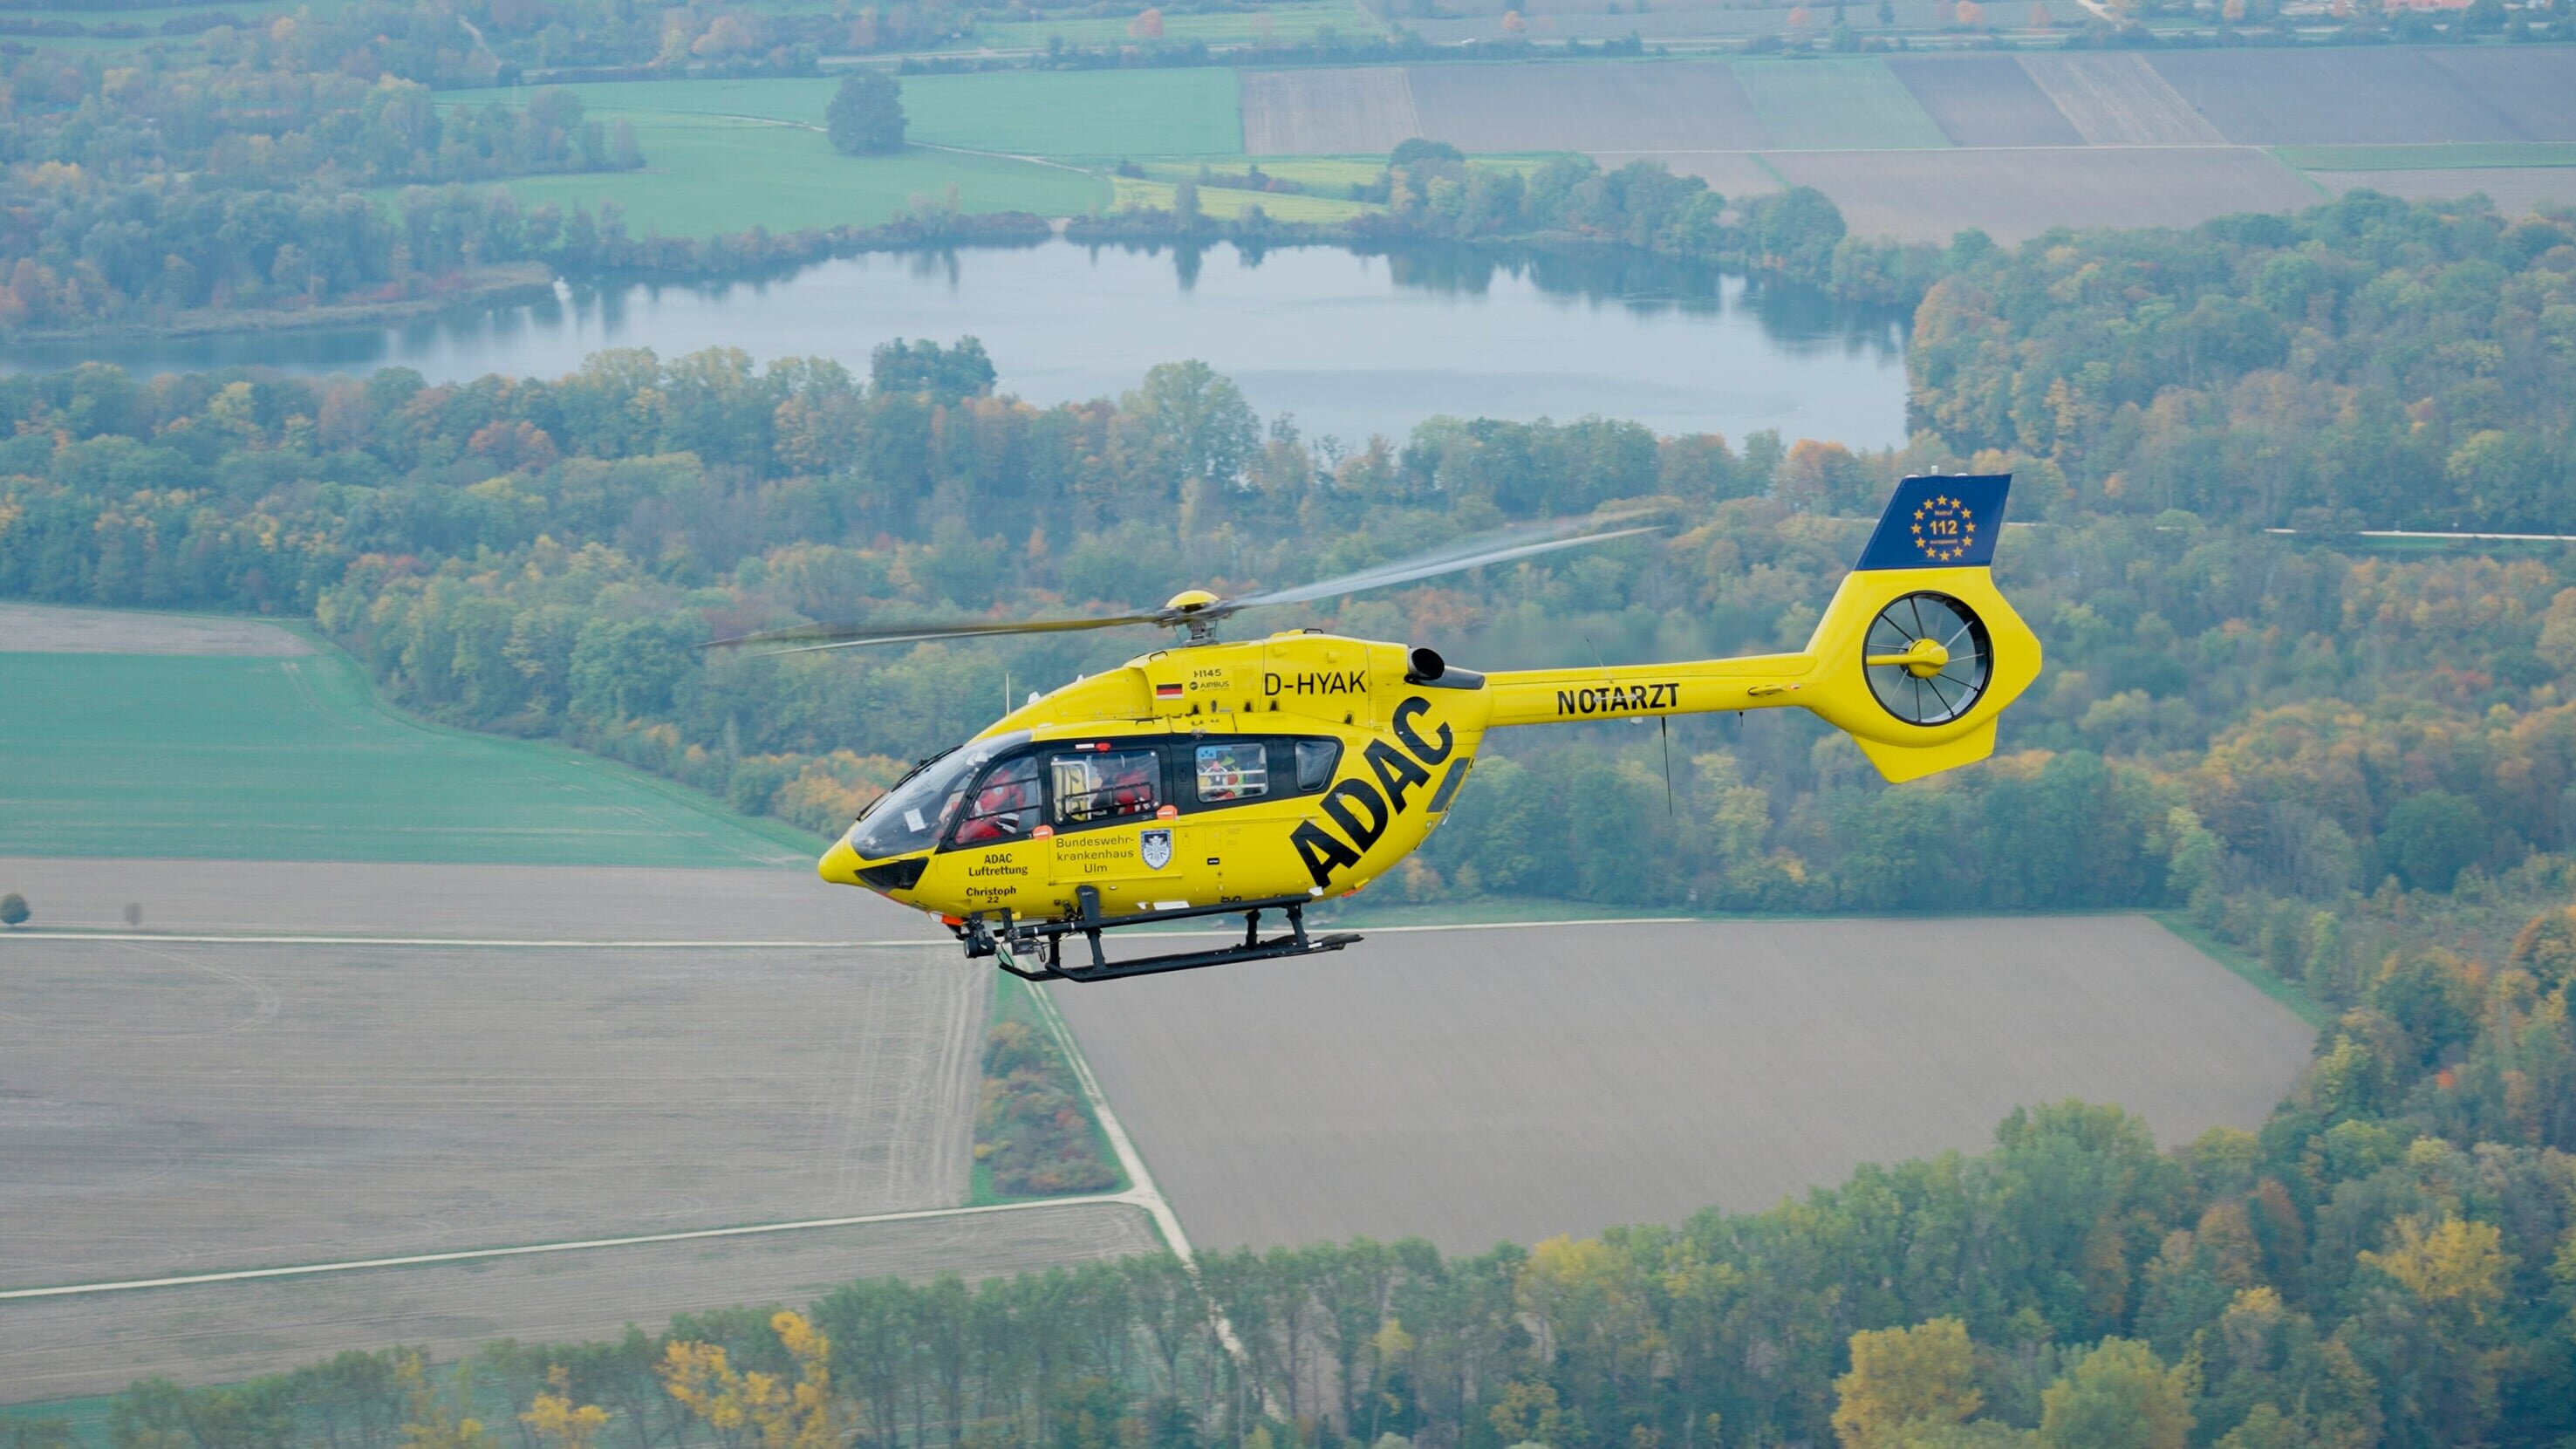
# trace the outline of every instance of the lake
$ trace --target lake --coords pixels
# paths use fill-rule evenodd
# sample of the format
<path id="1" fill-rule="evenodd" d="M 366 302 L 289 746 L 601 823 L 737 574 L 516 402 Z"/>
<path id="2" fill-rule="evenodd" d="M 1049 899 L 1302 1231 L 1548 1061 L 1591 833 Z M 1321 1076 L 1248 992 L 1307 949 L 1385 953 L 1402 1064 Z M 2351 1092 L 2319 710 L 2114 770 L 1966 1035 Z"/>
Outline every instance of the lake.
<path id="1" fill-rule="evenodd" d="M 703 284 L 559 283 L 554 299 L 384 327 L 55 344 L 7 349 L 0 368 L 54 368 L 97 359 L 143 373 L 252 365 L 305 374 L 411 367 L 434 381 L 569 372 L 598 349 L 647 347 L 666 357 L 722 345 L 754 356 L 829 355 L 864 373 L 871 348 L 890 338 L 982 338 L 1008 391 L 1042 404 L 1120 394 L 1155 363 L 1197 357 L 1234 379 L 1264 418 L 1290 412 L 1309 436 L 1402 436 L 1432 414 L 1566 420 L 1589 414 L 1639 420 L 1662 432 L 1718 431 L 1734 438 L 1762 428 L 1870 447 L 1904 441 L 1906 315 L 1898 309 L 1838 305 L 1814 291 L 1640 257 L 1539 255 L 1446 248 L 1397 250 L 1094 247 L 1056 241 L 1030 247 L 880 254 L 828 261 L 769 278 Z"/>

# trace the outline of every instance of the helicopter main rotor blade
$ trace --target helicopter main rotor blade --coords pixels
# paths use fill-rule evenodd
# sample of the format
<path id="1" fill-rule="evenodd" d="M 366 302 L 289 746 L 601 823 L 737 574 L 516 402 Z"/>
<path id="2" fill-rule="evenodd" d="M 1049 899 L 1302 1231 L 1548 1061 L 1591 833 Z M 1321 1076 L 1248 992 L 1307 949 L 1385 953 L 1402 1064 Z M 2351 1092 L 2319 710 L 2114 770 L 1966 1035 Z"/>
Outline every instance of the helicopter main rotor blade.
<path id="1" fill-rule="evenodd" d="M 1161 612 L 1071 619 L 865 625 L 809 625 L 709 641 L 706 648 L 771 645 L 782 646 L 761 651 L 780 654 L 915 642 L 1078 631 L 1162 622 Z"/>
<path id="2" fill-rule="evenodd" d="M 1230 612 L 1235 609 L 1306 602 L 1401 584 L 1496 563 L 1513 561 L 1563 549 L 1585 546 L 1657 531 L 1662 525 L 1647 525 L 1571 537 L 1546 537 L 1531 541 L 1526 530 L 1384 564 L 1335 578 L 1225 601 L 1221 607 Z"/>
<path id="3" fill-rule="evenodd" d="M 814 624 L 713 640 L 700 647 L 770 646 L 763 653 L 786 654 L 894 644 L 1083 631 L 1149 624 L 1170 626 L 1203 621 L 1210 624 L 1243 608 L 1308 602 L 1657 531 L 1662 525 L 1646 525 L 1566 537 L 1563 521 L 1487 535 L 1323 581 L 1198 606 L 1094 617 L 1008 621 L 912 622 L 884 624 Z M 1621 522 L 1631 514 L 1583 522 Z"/>

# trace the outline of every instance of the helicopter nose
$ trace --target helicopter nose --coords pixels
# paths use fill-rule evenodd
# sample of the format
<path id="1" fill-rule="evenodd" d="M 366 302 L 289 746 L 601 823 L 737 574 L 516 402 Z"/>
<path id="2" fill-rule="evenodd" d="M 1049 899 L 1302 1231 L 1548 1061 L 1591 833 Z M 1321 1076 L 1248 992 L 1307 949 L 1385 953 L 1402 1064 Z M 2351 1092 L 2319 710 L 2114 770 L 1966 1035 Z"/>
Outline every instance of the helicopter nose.
<path id="1" fill-rule="evenodd" d="M 834 843 L 818 862 L 817 870 L 821 879 L 830 883 L 856 885 L 862 884 L 858 872 L 863 861 L 845 838 Z"/>

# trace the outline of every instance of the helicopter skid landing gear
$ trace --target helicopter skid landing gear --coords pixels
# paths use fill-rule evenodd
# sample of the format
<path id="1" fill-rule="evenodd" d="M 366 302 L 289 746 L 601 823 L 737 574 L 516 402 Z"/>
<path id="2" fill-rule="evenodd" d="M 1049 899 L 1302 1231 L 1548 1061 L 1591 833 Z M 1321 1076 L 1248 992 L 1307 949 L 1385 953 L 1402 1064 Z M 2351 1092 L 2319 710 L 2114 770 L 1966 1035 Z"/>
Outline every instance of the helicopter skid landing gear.
<path id="1" fill-rule="evenodd" d="M 1026 980 L 1104 981 L 1235 963 L 1338 951 L 1362 939 L 1356 932 L 1310 936 L 1301 917 L 1308 898 L 1293 896 L 1209 906 L 1143 911 L 1109 921 L 1101 918 L 1097 891 L 1087 885 L 1077 890 L 1078 914 L 1071 920 L 994 924 L 972 918 L 957 929 L 970 958 L 993 956 L 1002 969 Z M 1173 920 L 1236 914 L 1245 916 L 1245 932 L 1242 944 L 1111 962 L 1101 947 L 1103 931 Z M 1064 937 L 1079 933 L 1089 944 L 1090 965 L 1067 965 L 1062 961 Z M 1288 933 L 1263 939 L 1260 916 L 1273 909 L 1287 917 Z"/>

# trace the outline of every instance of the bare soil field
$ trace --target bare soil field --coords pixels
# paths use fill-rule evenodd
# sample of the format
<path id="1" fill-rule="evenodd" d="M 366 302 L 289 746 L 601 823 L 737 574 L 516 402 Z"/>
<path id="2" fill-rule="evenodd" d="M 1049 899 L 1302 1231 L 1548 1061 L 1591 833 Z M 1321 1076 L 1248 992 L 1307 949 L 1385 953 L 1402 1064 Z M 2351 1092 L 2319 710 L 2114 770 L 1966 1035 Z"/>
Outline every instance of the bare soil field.
<path id="1" fill-rule="evenodd" d="M 1893 56 L 1885 63 L 1955 146 L 1967 147 L 2076 146 L 2083 144 L 2082 137 L 2013 56 L 1978 54 L 1953 57 Z"/>
<path id="2" fill-rule="evenodd" d="M 2437 49 L 2421 52 L 2426 60 L 2456 80 L 2464 89 L 2499 111 L 2532 140 L 2576 140 L 2576 49 L 2553 46 L 2503 49 L 2489 47 Z"/>
<path id="3" fill-rule="evenodd" d="M 2545 206 L 2576 207 L 2576 167 L 2505 167 L 2491 168 L 2313 171 L 2314 179 L 2338 193 L 2363 187 L 2411 200 L 2453 200 L 2484 193 L 2506 215 L 2524 215 Z"/>
<path id="4" fill-rule="evenodd" d="M 259 620 L 80 608 L 0 602 L 0 652 L 214 655 L 283 657 L 313 654 L 312 644 L 289 630 Z"/>
<path id="5" fill-rule="evenodd" d="M 2300 1018 L 2141 916 L 1562 926 L 1388 934 L 1321 961 L 1051 990 L 1193 1241 L 1207 1248 L 1417 1234 L 1459 1251 L 1630 1222 L 1675 1221 L 1709 1204 L 1748 1210 L 1844 1177 L 1857 1165 L 1987 1146 L 1996 1123 L 2015 1106 L 2078 1096 L 2140 1111 L 2170 1144 L 2217 1124 L 2257 1126 L 2307 1061 L 2314 1033 Z"/>
<path id="6" fill-rule="evenodd" d="M 804 1231 L 771 1236 L 627 1247 L 489 1261 L 141 1291 L 100 1296 L 0 1302 L 0 1402 L 33 1402 L 111 1392 L 144 1375 L 166 1374 L 187 1384 L 222 1383 L 299 1365 L 348 1348 L 420 1347 L 449 1359 L 493 1337 L 552 1343 L 617 1336 L 629 1323 L 657 1332 L 677 1313 L 764 1302 L 801 1306 L 845 1281 L 889 1275 L 921 1280 L 952 1271 L 971 1280 L 1159 1250 L 1161 1245 L 1143 1211 L 1120 1204 L 1082 1204 L 964 1217 Z"/>
<path id="7" fill-rule="evenodd" d="M 2341 48 L 2288 54 L 2266 51 L 2179 51 L 2154 57 L 2151 68 L 2231 142 L 2248 145 L 2323 143 L 2484 142 L 2532 139 L 2501 110 L 2416 49 Z M 2576 84 L 2576 66 L 2568 66 L 2568 84 Z"/>
<path id="8" fill-rule="evenodd" d="M 2221 143 L 2225 138 L 2139 56 L 2122 53 L 2047 53 L 2019 57 L 2025 72 L 2088 145 L 2204 145 Z"/>
<path id="9" fill-rule="evenodd" d="M 1771 149 L 1904 149 L 1945 147 L 1950 144 L 1944 133 L 1882 61 L 1874 57 L 1861 59 L 1748 62 L 1736 64 L 1735 75 L 1751 99 Z"/>
<path id="10" fill-rule="evenodd" d="M 933 919 L 867 892 L 824 883 L 804 864 L 754 868 L 546 867 L 483 865 L 0 856 L 0 891 L 25 895 L 34 913 L 27 930 L 126 931 L 125 907 L 139 905 L 144 933 L 305 934 L 520 940 L 949 941 Z"/>
<path id="11" fill-rule="evenodd" d="M 544 950 L 159 944 L 0 936 L 0 1287 L 36 1286 L 945 1206 L 965 1201 L 988 975 L 943 950 Z"/>
<path id="12" fill-rule="evenodd" d="M 2056 227 L 2190 226 L 2216 216 L 2240 212 L 2289 212 L 2320 203 L 2319 193 L 2270 154 L 2251 148 L 2167 149 L 1951 150 L 1898 153 L 1779 153 L 1769 159 L 1791 182 L 1820 188 L 1840 206 L 1853 233 L 1942 243 L 1972 225 L 2009 245 Z"/>
<path id="13" fill-rule="evenodd" d="M 1750 100 L 1731 67 L 1715 62 L 1448 64 L 1411 69 L 1410 84 L 1422 134 L 1471 152 L 1725 150 L 1757 149 L 1767 144 Z"/>
<path id="14" fill-rule="evenodd" d="M 1252 156 L 1349 155 L 1383 156 L 1401 141 L 1421 134 L 1407 71 L 1399 66 L 1327 70 L 1246 71 L 1241 74 L 1241 107 L 1245 151 Z"/>

